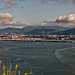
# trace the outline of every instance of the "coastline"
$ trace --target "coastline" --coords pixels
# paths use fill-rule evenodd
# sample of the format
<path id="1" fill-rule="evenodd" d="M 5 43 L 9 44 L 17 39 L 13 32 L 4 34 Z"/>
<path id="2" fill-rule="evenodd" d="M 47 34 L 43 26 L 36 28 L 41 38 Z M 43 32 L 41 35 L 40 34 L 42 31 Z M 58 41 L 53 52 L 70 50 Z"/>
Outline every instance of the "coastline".
<path id="1" fill-rule="evenodd" d="M 1 41 L 18 41 L 31 42 L 59 42 L 70 43 L 74 43 L 75 41 L 73 40 L 53 40 L 41 39 L 36 39 L 38 40 L 32 39 L 27 39 L 29 40 L 21 39 L 22 40 L 16 39 L 2 39 L 4 40 L 0 40 Z"/>

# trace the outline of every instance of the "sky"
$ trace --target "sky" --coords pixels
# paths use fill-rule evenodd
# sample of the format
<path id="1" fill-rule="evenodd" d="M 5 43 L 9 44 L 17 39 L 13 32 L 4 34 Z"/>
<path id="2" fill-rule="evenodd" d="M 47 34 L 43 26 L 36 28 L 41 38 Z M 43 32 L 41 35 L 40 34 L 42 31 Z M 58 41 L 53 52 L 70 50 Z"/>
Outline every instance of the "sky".
<path id="1" fill-rule="evenodd" d="M 58 26 L 71 27 L 75 26 L 75 0 L 0 0 L 0 26 L 1 30 L 3 28 L 10 27 L 21 28 L 27 26 L 38 26 L 36 25 L 45 26 Z"/>

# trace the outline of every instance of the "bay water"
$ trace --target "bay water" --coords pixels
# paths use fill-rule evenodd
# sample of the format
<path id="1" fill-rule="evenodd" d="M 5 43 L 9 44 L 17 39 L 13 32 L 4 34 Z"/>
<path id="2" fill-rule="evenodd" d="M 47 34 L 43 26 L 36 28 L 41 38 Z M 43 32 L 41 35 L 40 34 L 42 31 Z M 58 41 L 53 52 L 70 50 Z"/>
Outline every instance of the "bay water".
<path id="1" fill-rule="evenodd" d="M 75 43 L 69 43 L 53 42 L 32 42 L 16 41 L 0 41 L 0 61 L 1 59 L 3 63 L 7 66 L 9 66 L 11 63 L 13 66 L 12 70 L 14 70 L 15 65 L 18 64 L 18 70 L 21 70 L 21 75 L 22 75 L 26 72 L 25 67 L 25 65 L 28 61 L 28 65 L 27 67 L 29 70 L 32 69 L 33 75 L 41 75 L 42 71 L 43 73 L 43 75 L 75 75 L 75 46 L 74 48 Z"/>

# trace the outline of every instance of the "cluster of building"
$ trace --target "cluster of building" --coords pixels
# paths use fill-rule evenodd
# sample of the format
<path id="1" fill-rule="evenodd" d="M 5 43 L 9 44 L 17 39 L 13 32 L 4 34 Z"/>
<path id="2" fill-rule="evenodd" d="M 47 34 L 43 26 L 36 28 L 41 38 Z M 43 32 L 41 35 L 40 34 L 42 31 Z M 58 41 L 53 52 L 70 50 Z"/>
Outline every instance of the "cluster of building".
<path id="1" fill-rule="evenodd" d="M 36 40 L 41 39 L 39 40 L 44 39 L 51 39 L 64 40 L 75 40 L 75 35 L 26 35 L 22 34 L 18 34 L 16 35 L 0 35 L 0 40 Z"/>

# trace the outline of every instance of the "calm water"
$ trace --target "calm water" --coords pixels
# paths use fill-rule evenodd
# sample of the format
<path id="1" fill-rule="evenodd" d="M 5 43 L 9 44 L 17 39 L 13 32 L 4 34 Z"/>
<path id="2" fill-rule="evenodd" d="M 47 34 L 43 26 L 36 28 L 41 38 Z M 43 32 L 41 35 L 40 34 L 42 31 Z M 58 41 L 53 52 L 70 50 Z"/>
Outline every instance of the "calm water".
<path id="1" fill-rule="evenodd" d="M 21 75 L 23 75 L 25 71 L 25 67 L 24 67 L 27 61 L 28 63 L 28 69 L 32 69 L 32 70 L 34 74 L 32 75 L 41 75 L 41 72 L 44 72 L 44 75 L 75 75 L 75 48 L 71 46 L 73 46 L 73 43 L 65 43 L 49 42 L 24 42 L 8 41 L 0 41 L 0 46 L 3 48 L 0 48 L 0 59 L 4 60 L 3 61 L 3 63 L 7 64 L 5 65 L 14 64 L 12 65 L 18 64 L 18 69 L 22 70 L 21 71 Z M 14 66 L 13 67 L 14 69 Z"/>

